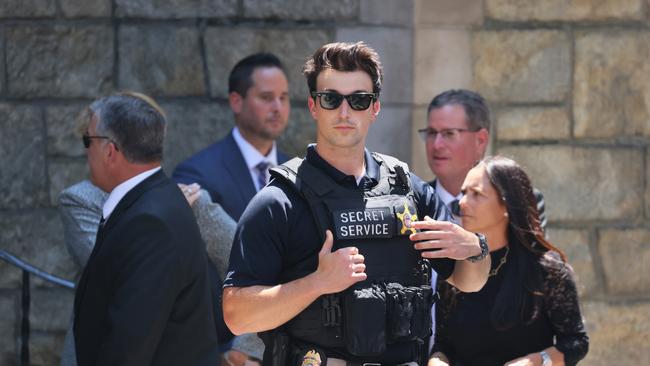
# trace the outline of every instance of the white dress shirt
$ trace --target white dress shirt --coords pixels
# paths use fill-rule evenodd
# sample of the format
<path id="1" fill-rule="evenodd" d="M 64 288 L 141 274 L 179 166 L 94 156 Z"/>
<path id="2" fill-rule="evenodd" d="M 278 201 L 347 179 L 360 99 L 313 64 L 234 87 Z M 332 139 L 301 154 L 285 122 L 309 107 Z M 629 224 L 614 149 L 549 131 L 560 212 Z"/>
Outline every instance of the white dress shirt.
<path id="1" fill-rule="evenodd" d="M 439 197 L 451 212 L 451 204 L 454 200 L 458 200 L 459 202 L 462 197 L 463 197 L 462 193 L 460 193 L 456 196 L 454 196 L 445 189 L 439 181 L 436 181 L 435 190 Z M 455 216 L 454 218 L 454 222 L 458 224 L 460 224 L 459 223 L 455 221 Z"/>
<path id="2" fill-rule="evenodd" d="M 243 156 L 257 191 L 258 191 L 262 188 L 258 182 L 258 174 L 257 165 L 263 161 L 269 164 L 269 169 L 278 165 L 277 158 L 277 151 L 276 144 L 274 141 L 272 148 L 266 157 L 263 155 L 243 137 L 236 126 L 233 130 L 233 137 Z M 268 182 L 269 174 L 267 171 L 266 181 Z"/>
<path id="3" fill-rule="evenodd" d="M 110 215 L 125 195 L 136 186 L 162 168 L 159 166 L 143 172 L 123 182 L 114 188 L 109 195 L 109 196 L 104 204 L 102 212 L 103 212 L 103 217 L 106 221 Z"/>

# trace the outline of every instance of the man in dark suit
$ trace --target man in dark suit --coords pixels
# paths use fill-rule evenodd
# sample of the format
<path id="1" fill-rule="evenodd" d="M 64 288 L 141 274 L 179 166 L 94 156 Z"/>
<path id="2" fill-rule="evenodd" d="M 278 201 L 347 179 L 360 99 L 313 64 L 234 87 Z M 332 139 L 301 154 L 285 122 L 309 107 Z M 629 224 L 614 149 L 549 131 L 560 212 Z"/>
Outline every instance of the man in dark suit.
<path id="1" fill-rule="evenodd" d="M 258 190 L 268 182 L 269 174 L 267 169 L 287 161 L 287 156 L 278 151 L 275 141 L 282 133 L 287 126 L 290 108 L 287 78 L 282 64 L 276 56 L 266 53 L 259 53 L 248 56 L 237 63 L 232 70 L 229 77 L 229 104 L 234 115 L 235 127 L 225 138 L 207 147 L 180 164 L 173 173 L 173 179 L 182 184 L 197 183 L 209 192 L 213 201 L 219 203 L 232 218 L 238 221 L 248 203 Z"/>
<path id="2" fill-rule="evenodd" d="M 74 335 L 78 365 L 216 365 L 218 361 L 217 337 L 213 315 L 213 292 L 210 287 L 205 248 L 192 212 L 179 188 L 161 170 L 162 150 L 165 128 L 165 116 L 143 95 L 121 94 L 100 99 L 90 105 L 90 122 L 84 137 L 92 183 L 110 194 L 102 208 L 102 218 L 95 245 L 78 285 L 74 307 Z"/>
<path id="3" fill-rule="evenodd" d="M 276 56 L 268 53 L 257 53 L 240 60 L 232 69 L 229 76 L 229 104 L 234 116 L 235 126 L 226 137 L 202 150 L 178 165 L 173 174 L 173 179 L 179 184 L 189 184 L 196 183 L 202 188 L 208 191 L 213 202 L 220 204 L 223 209 L 237 222 L 251 199 L 268 181 L 269 176 L 268 169 L 289 160 L 286 155 L 278 151 L 275 140 L 279 137 L 287 126 L 290 109 L 288 83 L 282 63 Z M 225 345 L 222 349 L 226 361 L 233 365 L 243 365 L 249 358 L 262 359 L 264 345 L 255 334 L 245 334 L 234 339 L 231 345 Z"/>

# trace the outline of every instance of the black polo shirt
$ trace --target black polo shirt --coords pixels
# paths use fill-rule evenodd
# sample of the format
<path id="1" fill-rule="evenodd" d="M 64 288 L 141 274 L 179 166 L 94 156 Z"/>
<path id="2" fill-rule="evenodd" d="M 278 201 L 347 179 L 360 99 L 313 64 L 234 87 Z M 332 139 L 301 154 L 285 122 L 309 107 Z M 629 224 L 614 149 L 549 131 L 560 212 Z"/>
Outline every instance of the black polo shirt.
<path id="1" fill-rule="evenodd" d="M 307 204 L 296 190 L 285 182 L 274 179 L 255 196 L 248 205 L 238 223 L 230 258 L 229 270 L 223 287 L 245 287 L 257 285 L 272 286 L 304 277 L 317 269 L 319 252 L 323 244 L 310 210 Z M 333 167 L 318 155 L 314 145 L 309 145 L 306 157 L 308 162 L 325 173 L 340 185 L 362 189 L 370 189 L 376 185 L 380 178 L 380 167 L 369 152 L 365 150 L 366 173 L 358 185 L 354 176 L 345 174 Z M 411 178 L 419 217 L 428 216 L 447 221 L 450 215 L 431 187 L 419 177 L 411 174 Z M 448 278 L 453 271 L 455 261 L 450 259 L 435 259 L 430 262 L 440 278 Z"/>

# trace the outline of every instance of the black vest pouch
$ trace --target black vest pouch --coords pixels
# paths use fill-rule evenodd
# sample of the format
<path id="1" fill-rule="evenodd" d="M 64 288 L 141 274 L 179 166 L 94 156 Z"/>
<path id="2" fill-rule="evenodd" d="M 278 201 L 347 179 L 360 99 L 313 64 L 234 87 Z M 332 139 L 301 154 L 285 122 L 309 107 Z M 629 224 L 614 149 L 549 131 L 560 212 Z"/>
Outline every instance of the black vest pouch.
<path id="1" fill-rule="evenodd" d="M 343 346 L 343 339 L 341 329 L 342 318 L 341 307 L 341 296 L 337 294 L 322 296 L 315 301 L 299 314 L 287 323 L 284 328 L 293 339 L 298 339 L 325 348 L 337 348 Z"/>
<path id="2" fill-rule="evenodd" d="M 434 302 L 433 299 L 433 290 L 431 286 L 421 286 L 415 288 L 413 301 L 414 305 L 414 313 L 411 322 L 411 331 L 413 336 L 420 339 L 424 339 L 432 335 L 432 326 L 431 307 Z"/>
<path id="3" fill-rule="evenodd" d="M 346 290 L 344 297 L 344 323 L 345 345 L 347 351 L 356 356 L 363 357 L 370 357 L 380 355 L 386 351 L 386 304 L 385 293 L 381 285 L 373 285 L 369 287 Z"/>
<path id="4" fill-rule="evenodd" d="M 411 335 L 411 323 L 413 316 L 413 301 L 415 295 L 411 288 L 405 287 L 397 283 L 389 283 L 386 287 L 387 308 L 388 336 L 388 340 L 392 343 L 404 339 L 408 339 Z"/>
<path id="5" fill-rule="evenodd" d="M 287 334 L 280 330 L 275 330 L 271 331 L 259 332 L 258 335 L 263 341 L 265 345 L 262 366 L 285 366 L 289 362 L 290 352 L 290 340 Z"/>
<path id="6" fill-rule="evenodd" d="M 430 308 L 432 304 L 432 288 L 429 286 L 403 286 L 397 283 L 389 283 L 386 287 L 387 311 L 387 318 L 388 326 L 387 338 L 389 343 L 404 341 L 416 338 L 423 339 L 430 335 L 432 325 Z"/>

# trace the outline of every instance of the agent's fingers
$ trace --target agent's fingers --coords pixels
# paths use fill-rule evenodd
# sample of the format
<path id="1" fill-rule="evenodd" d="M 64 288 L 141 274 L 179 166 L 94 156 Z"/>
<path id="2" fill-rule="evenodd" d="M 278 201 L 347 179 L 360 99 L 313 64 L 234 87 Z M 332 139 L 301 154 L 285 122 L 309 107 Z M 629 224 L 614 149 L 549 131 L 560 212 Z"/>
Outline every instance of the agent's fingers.
<path id="1" fill-rule="evenodd" d="M 354 254 L 356 255 L 351 255 L 350 258 L 353 263 L 363 263 L 365 259 L 363 255 L 359 254 Z"/>
<path id="2" fill-rule="evenodd" d="M 430 230 L 450 230 L 450 228 L 453 224 L 449 222 L 445 221 L 439 221 L 431 219 L 426 220 L 426 217 L 424 221 L 416 221 L 411 223 L 412 226 L 417 229 Z"/>
<path id="3" fill-rule="evenodd" d="M 426 241 L 421 241 L 414 244 L 414 248 L 417 250 L 442 249 L 441 248 L 447 247 L 446 243 L 440 240 L 430 240 Z"/>
<path id="4" fill-rule="evenodd" d="M 354 274 L 353 272 L 352 278 L 356 281 L 354 282 L 359 282 L 367 279 L 367 274 L 364 272 L 356 272 Z"/>
<path id="5" fill-rule="evenodd" d="M 413 241 L 434 240 L 443 238 L 448 236 L 450 234 L 446 232 L 438 230 L 431 230 L 427 231 L 422 231 L 412 234 L 410 234 L 409 238 L 412 242 Z"/>
<path id="6" fill-rule="evenodd" d="M 340 248 L 338 251 L 347 255 L 351 256 L 359 254 L 359 251 L 357 247 L 343 247 L 345 248 Z"/>
<path id="7" fill-rule="evenodd" d="M 432 259 L 439 258 L 448 258 L 450 254 L 448 249 L 439 249 L 437 250 L 426 250 L 421 252 L 421 256 L 424 258 Z"/>

